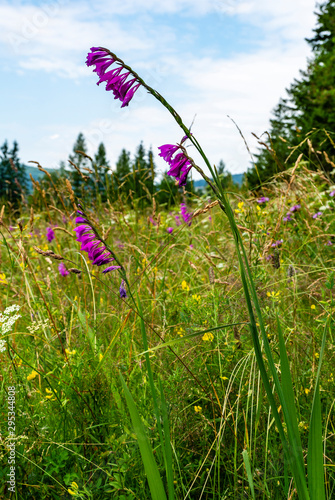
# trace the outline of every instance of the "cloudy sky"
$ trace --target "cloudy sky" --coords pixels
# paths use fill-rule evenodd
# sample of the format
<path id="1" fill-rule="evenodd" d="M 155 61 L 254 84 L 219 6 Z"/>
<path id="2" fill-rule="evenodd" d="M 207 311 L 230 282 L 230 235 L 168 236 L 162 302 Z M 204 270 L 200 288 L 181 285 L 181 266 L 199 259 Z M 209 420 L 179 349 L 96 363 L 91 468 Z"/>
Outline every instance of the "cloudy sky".
<path id="1" fill-rule="evenodd" d="M 170 115 L 153 97 L 139 89 L 128 107 L 122 109 L 111 93 L 96 85 L 97 77 L 85 64 L 86 55 L 91 46 L 103 46 L 112 50 L 173 105 L 188 126 L 195 119 L 192 130 L 212 163 L 217 164 L 222 158 L 231 173 L 241 173 L 249 167 L 250 160 L 243 141 L 228 115 L 238 124 L 253 152 L 257 144 L 251 132 L 260 135 L 268 128 L 271 111 L 292 81 L 306 65 L 311 50 L 303 38 L 310 36 L 315 23 L 315 0 L 97 0 L 93 2 L 82 0 L 0 0 L 0 142 L 18 140 L 21 160 L 26 163 L 30 160 L 39 161 L 45 168 L 56 168 L 61 160 L 67 160 L 79 131 L 85 134 L 89 154 L 94 154 L 101 140 L 105 143 L 111 164 L 115 163 L 123 147 L 134 153 L 141 139 L 147 149 L 152 146 L 159 170 L 165 170 L 164 160 L 157 157 L 157 147 L 166 143 L 179 142 L 183 134 Z"/>

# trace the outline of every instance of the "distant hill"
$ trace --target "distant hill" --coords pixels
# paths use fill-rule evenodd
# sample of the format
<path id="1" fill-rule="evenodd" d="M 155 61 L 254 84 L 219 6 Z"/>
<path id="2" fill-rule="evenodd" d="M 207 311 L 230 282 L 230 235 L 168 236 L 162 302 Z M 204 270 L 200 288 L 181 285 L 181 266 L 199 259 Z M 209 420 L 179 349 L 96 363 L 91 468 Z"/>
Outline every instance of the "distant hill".
<path id="1" fill-rule="evenodd" d="M 242 184 L 244 173 L 240 173 L 242 174 L 232 174 L 232 178 L 234 183 L 239 185 L 240 187 Z M 194 181 L 193 180 L 195 188 L 199 189 L 203 189 L 205 187 L 206 183 L 207 182 L 203 179 L 198 180 Z"/>

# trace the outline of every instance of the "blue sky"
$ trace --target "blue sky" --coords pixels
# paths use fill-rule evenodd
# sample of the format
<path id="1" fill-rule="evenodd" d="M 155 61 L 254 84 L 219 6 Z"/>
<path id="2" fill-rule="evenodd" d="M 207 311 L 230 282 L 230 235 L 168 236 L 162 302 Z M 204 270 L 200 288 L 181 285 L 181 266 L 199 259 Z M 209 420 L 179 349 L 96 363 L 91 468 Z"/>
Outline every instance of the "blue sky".
<path id="1" fill-rule="evenodd" d="M 165 109 L 147 93 L 138 91 L 128 107 L 121 109 L 120 104 L 102 85 L 96 86 L 97 76 L 85 64 L 86 55 L 91 46 L 104 46 L 116 53 L 174 106 L 187 125 L 195 118 L 193 132 L 213 164 L 223 158 L 229 171 L 239 174 L 248 168 L 250 160 L 242 139 L 227 114 L 239 125 L 252 151 L 256 150 L 257 143 L 251 132 L 261 135 L 268 128 L 271 111 L 292 81 L 306 65 L 310 50 L 304 38 L 309 36 L 315 24 L 315 0 L 185 0 L 173 0 L 162 2 L 155 0 L 100 0 L 88 2 L 82 0 L 14 1 L 0 1 L 0 142 L 18 140 L 22 162 L 39 161 L 45 168 L 56 168 L 61 160 L 67 160 L 79 131 L 85 134 L 89 154 L 94 154 L 100 141 L 104 141 L 112 166 L 123 147 L 134 153 L 141 139 L 147 149 L 151 146 L 156 156 L 156 163 L 160 172 L 167 166 L 157 155 L 157 147 L 166 143 L 178 142 L 183 134 Z"/>

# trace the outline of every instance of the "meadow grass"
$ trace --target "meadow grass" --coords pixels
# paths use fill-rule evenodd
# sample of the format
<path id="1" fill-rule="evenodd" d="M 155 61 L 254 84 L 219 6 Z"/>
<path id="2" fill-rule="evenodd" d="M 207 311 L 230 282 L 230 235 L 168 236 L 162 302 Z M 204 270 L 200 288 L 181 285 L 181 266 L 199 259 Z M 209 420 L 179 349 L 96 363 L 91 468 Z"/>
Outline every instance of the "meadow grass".
<path id="1" fill-rule="evenodd" d="M 170 492 L 166 460 L 171 461 L 175 499 L 292 499 L 298 497 L 273 414 L 267 400 L 249 328 L 250 321 L 232 235 L 226 218 L 218 205 L 206 210 L 208 198 L 192 196 L 187 201 L 193 212 L 198 211 L 191 224 L 175 225 L 179 206 L 168 212 L 158 208 L 160 220 L 155 227 L 149 219 L 153 211 L 138 212 L 121 204 L 102 204 L 92 201 L 86 212 L 124 266 L 135 302 L 119 298 L 120 275 L 116 272 L 105 275 L 90 263 L 74 236 L 74 200 L 64 196 L 60 205 L 56 194 L 50 187 L 51 199 L 33 213 L 28 206 L 15 216 L 6 209 L 2 219 L 0 309 L 19 304 L 21 316 L 3 336 L 8 350 L 1 353 L 1 378 L 3 399 L 1 497 L 11 499 L 6 482 L 8 448 L 6 399 L 9 387 L 16 387 L 16 498 L 35 499 L 82 498 L 153 499 L 134 417 L 133 402 L 143 425 L 165 492 Z M 334 498 L 334 353 L 333 312 L 335 224 L 333 218 L 335 204 L 330 194 L 332 187 L 323 174 L 309 171 L 307 162 L 300 162 L 290 171 L 263 190 L 270 201 L 260 204 L 246 191 L 229 195 L 255 284 L 267 335 L 279 377 L 282 361 L 277 322 L 279 317 L 291 372 L 304 460 L 307 452 L 312 402 L 323 334 L 326 327 L 327 338 L 320 380 L 324 471 L 327 499 Z M 61 256 L 66 267 L 79 270 L 62 277 L 54 254 Z M 289 209 L 298 203 L 301 208 L 291 213 L 291 220 L 282 221 Z M 56 227 L 54 240 L 47 242 L 47 227 Z M 171 444 L 170 460 L 162 442 Z M 283 411 L 274 391 L 279 416 Z"/>

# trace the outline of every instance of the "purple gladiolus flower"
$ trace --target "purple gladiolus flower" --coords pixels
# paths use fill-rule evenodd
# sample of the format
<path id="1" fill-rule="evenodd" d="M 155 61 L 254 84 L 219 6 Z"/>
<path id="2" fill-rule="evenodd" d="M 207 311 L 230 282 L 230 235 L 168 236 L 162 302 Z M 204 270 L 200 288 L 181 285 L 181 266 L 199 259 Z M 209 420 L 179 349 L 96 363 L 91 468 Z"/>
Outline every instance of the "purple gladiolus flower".
<path id="1" fill-rule="evenodd" d="M 175 215 L 176 225 L 179 226 L 183 223 L 181 222 L 180 219 L 179 215 Z"/>
<path id="2" fill-rule="evenodd" d="M 58 267 L 58 269 L 61 275 L 64 277 L 70 274 L 69 273 L 69 272 L 66 267 L 64 263 L 61 262 Z"/>
<path id="3" fill-rule="evenodd" d="M 119 99 L 122 103 L 122 107 L 127 107 L 135 92 L 141 85 L 137 78 L 129 71 L 122 72 L 124 69 L 124 63 L 106 49 L 99 47 L 92 47 L 90 53 L 87 54 L 86 65 L 89 66 L 96 65 L 94 70 L 99 77 L 98 85 L 103 82 L 106 82 L 106 90 L 108 91 L 112 90 L 115 99 Z M 107 69 L 114 63 L 118 64 L 121 66 L 106 72 Z M 133 76 L 133 78 L 127 81 L 128 76 Z"/>
<path id="4" fill-rule="evenodd" d="M 173 231 L 175 229 L 172 227 L 168 227 L 167 230 L 167 231 L 170 235 Z"/>
<path id="5" fill-rule="evenodd" d="M 316 219 L 323 214 L 322 213 L 322 212 L 319 211 L 312 216 L 314 218 L 312 219 Z"/>
<path id="6" fill-rule="evenodd" d="M 47 239 L 50 243 L 55 237 L 55 234 L 52 228 L 50 227 L 48 227 L 47 230 Z"/>
<path id="7" fill-rule="evenodd" d="M 257 200 L 258 205 L 259 204 L 265 203 L 269 201 L 269 198 L 264 196 L 260 198 Z"/>
<path id="8" fill-rule="evenodd" d="M 158 154 L 169 164 L 170 170 L 166 173 L 169 175 L 176 178 L 177 181 L 179 181 L 179 186 L 186 186 L 187 176 L 192 167 L 192 166 L 189 160 L 185 155 L 182 145 L 187 138 L 187 136 L 184 136 L 180 144 L 181 145 L 174 145 L 168 144 L 161 146 L 158 148 L 161 152 Z M 175 154 L 180 148 L 181 152 L 177 154 Z"/>
<path id="9" fill-rule="evenodd" d="M 186 205 L 185 203 L 181 203 L 180 207 L 181 209 L 181 214 L 184 221 L 184 222 L 190 226 L 192 221 L 191 222 L 192 216 L 192 214 L 187 211 Z"/>
<path id="10" fill-rule="evenodd" d="M 79 224 L 74 230 L 77 235 L 77 239 L 81 244 L 81 250 L 87 252 L 89 259 L 93 265 L 101 266 L 102 265 L 108 264 L 115 260 L 111 253 L 107 249 L 104 243 L 97 234 L 95 230 L 87 218 L 81 206 L 77 205 L 81 208 L 76 212 L 80 215 L 76 219 L 76 223 Z M 121 266 L 110 266 L 103 270 L 104 274 L 110 271 L 121 268 Z"/>
<path id="11" fill-rule="evenodd" d="M 127 298 L 127 292 L 126 294 L 125 284 L 124 280 L 122 280 L 119 291 L 120 293 L 120 297 L 123 298 Z"/>

